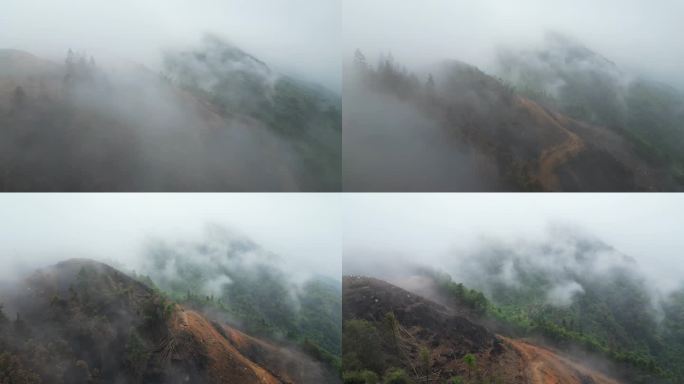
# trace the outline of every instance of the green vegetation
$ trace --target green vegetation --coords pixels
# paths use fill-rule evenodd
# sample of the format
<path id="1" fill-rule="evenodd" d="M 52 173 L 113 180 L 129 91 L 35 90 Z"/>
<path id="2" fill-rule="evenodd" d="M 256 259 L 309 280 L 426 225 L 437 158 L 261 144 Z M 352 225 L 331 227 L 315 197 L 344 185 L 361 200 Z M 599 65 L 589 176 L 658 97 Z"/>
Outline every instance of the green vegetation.
<path id="1" fill-rule="evenodd" d="M 581 121 L 610 128 L 630 141 L 639 155 L 654 165 L 666 167 L 670 174 L 674 186 L 684 185 L 684 157 L 682 149 L 684 142 L 684 93 L 661 83 L 642 78 L 628 81 L 614 64 L 569 39 L 565 39 L 564 43 L 551 49 L 559 49 L 555 52 L 543 51 L 535 53 L 532 58 L 525 55 L 505 54 L 500 57 L 503 76 L 514 85 L 517 92 L 544 105 Z M 578 48 L 585 53 L 580 57 L 573 56 Z"/>
<path id="2" fill-rule="evenodd" d="M 389 368 L 382 378 L 374 372 L 369 370 L 357 371 L 348 371 L 343 374 L 343 383 L 346 384 L 413 384 L 413 382 L 404 370 L 397 368 Z"/>
<path id="3" fill-rule="evenodd" d="M 143 340 L 135 330 L 130 333 L 125 346 L 125 363 L 131 371 L 132 375 L 137 380 L 141 379 L 146 365 L 150 355 L 150 351 L 146 348 Z"/>
<path id="4" fill-rule="evenodd" d="M 382 338 L 381 334 L 373 324 L 365 320 L 355 319 L 344 321 L 343 336 L 344 353 L 342 359 L 342 365 L 345 371 L 355 371 L 370 370 L 377 373 L 382 373 L 384 369 L 384 365 L 382 349 Z"/>
<path id="5" fill-rule="evenodd" d="M 376 384 L 380 383 L 380 378 L 375 372 L 368 370 L 361 371 L 351 371 L 343 373 L 343 383 L 348 384 Z"/>
<path id="6" fill-rule="evenodd" d="M 430 351 L 425 347 L 421 347 L 419 351 L 419 359 L 421 364 L 421 368 L 425 377 L 425 384 L 429 383 L 430 379 L 431 369 L 432 361 L 431 363 Z"/>
<path id="7" fill-rule="evenodd" d="M 272 256 L 248 240 L 232 238 L 225 234 L 220 234 L 218 238 L 188 245 L 152 244 L 149 250 L 150 264 L 144 269 L 149 279 L 171 298 L 185 306 L 225 317 L 228 322 L 252 335 L 295 343 L 306 353 L 337 371 L 340 366 L 341 342 L 341 289 L 337 281 L 321 277 L 311 278 L 301 284 L 294 284 L 286 274 L 272 263 Z"/>
<path id="8" fill-rule="evenodd" d="M 412 380 L 409 377 L 404 370 L 397 368 L 390 368 L 385 375 L 383 381 L 384 384 L 411 384 Z"/>
<path id="9" fill-rule="evenodd" d="M 360 52 L 358 53 L 355 68 L 362 80 L 363 85 L 369 89 L 389 94 L 401 100 L 412 103 L 426 116 L 439 122 L 454 149 L 463 144 L 481 151 L 499 167 L 500 182 L 510 189 L 524 191 L 538 191 L 542 189 L 538 179 L 535 175 L 537 164 L 530 163 L 529 158 L 522 158 L 514 146 L 521 140 L 510 127 L 520 124 L 515 114 L 517 109 L 514 99 L 515 93 L 513 87 L 486 74 L 473 66 L 454 61 L 443 65 L 437 77 L 427 73 L 425 82 L 395 61 L 391 56 L 381 57 L 377 66 L 368 65 Z"/>
<path id="10" fill-rule="evenodd" d="M 175 304 L 161 294 L 106 266 L 87 262 L 73 262 L 55 268 L 51 275 L 64 286 L 57 288 L 58 284 L 46 283 L 43 276 L 37 274 L 29 281 L 34 292 L 40 292 L 21 300 L 22 313 L 17 312 L 15 320 L 9 321 L 4 314 L 0 315 L 0 383 L 60 383 L 151 382 L 143 376 L 150 372 L 149 360 L 156 346 L 169 335 L 167 322 L 171 315 Z"/>
<path id="11" fill-rule="evenodd" d="M 638 279 L 624 272 L 600 281 L 587 280 L 582 282 L 585 293 L 576 297 L 568 307 L 555 306 L 547 302 L 543 293 L 547 285 L 544 279 L 531 272 L 523 284 L 515 288 L 502 285 L 494 288 L 491 295 L 495 300 L 480 299 L 483 295 L 452 281 L 448 275 L 441 273 L 432 274 L 440 289 L 456 305 L 465 306 L 481 317 L 495 320 L 501 332 L 517 337 L 540 336 L 561 348 L 577 347 L 603 356 L 610 360 L 634 370 L 632 374 L 636 383 L 667 382 L 676 382 L 684 376 L 682 371 L 684 344 L 682 321 L 684 317 L 684 290 L 675 293 L 663 303 L 664 317 L 663 322 L 656 322 L 655 309 L 651 306 L 646 289 Z M 476 362 L 466 355 L 468 367 L 474 366 Z"/>
<path id="12" fill-rule="evenodd" d="M 447 295 L 450 299 L 455 300 L 455 304 L 458 306 L 467 308 L 477 315 L 484 315 L 490 308 L 490 304 L 484 294 L 476 290 L 467 288 L 461 283 L 453 282 L 448 274 L 424 270 L 423 273 L 430 273 L 440 287 Z"/>
<path id="13" fill-rule="evenodd" d="M 341 186 L 339 174 L 341 169 L 341 100 L 338 96 L 320 86 L 277 74 L 271 71 L 266 64 L 239 49 L 217 38 L 208 36 L 199 50 L 168 55 L 165 59 L 166 72 L 162 75 L 170 81 L 191 92 L 201 99 L 207 100 L 218 109 L 223 116 L 245 115 L 259 121 L 293 146 L 299 157 L 304 169 L 300 176 L 305 185 L 317 186 L 316 189 L 339 190 Z"/>
<path id="14" fill-rule="evenodd" d="M 477 363 L 476 356 L 470 353 L 466 354 L 463 358 L 464 363 L 465 363 L 468 370 L 468 381 L 471 381 L 473 375 L 473 371 L 475 371 L 477 366 Z"/>

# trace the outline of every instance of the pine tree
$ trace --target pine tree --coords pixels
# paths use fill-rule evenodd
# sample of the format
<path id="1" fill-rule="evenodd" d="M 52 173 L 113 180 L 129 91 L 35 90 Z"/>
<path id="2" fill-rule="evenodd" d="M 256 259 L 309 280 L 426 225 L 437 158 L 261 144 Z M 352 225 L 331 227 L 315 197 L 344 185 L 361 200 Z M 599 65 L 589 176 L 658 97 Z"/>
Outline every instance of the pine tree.
<path id="1" fill-rule="evenodd" d="M 429 92 L 435 91 L 434 90 L 435 85 L 434 80 L 432 74 L 429 74 L 428 77 L 426 84 L 426 87 Z"/>
<path id="2" fill-rule="evenodd" d="M 473 370 L 476 366 L 476 356 L 470 353 L 464 356 L 463 359 L 468 369 L 468 381 L 470 381 L 472 377 L 472 372 Z"/>
<path id="3" fill-rule="evenodd" d="M 14 91 L 13 96 L 13 105 L 15 109 L 19 109 L 23 107 L 25 105 L 26 95 L 25 91 L 24 91 L 23 87 L 19 86 L 17 86 Z"/>
<path id="4" fill-rule="evenodd" d="M 365 55 L 359 50 L 361 49 L 356 49 L 354 56 L 354 63 L 357 69 L 365 70 L 369 68 L 368 67 L 367 61 Z"/>
<path id="5" fill-rule="evenodd" d="M 422 367 L 425 372 L 425 383 L 428 384 L 430 375 L 431 367 L 430 353 L 428 349 L 425 347 L 421 347 L 420 351 L 419 352 L 419 356 Z"/>

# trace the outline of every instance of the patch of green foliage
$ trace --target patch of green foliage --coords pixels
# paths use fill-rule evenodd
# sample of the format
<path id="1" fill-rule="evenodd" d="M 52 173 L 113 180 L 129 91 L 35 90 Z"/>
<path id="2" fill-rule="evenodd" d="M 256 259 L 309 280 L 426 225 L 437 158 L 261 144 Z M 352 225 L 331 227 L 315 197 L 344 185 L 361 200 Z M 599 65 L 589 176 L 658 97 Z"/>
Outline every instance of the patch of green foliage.
<path id="1" fill-rule="evenodd" d="M 358 371 L 369 370 L 378 373 L 382 373 L 385 367 L 382 349 L 382 335 L 375 325 L 365 320 L 357 319 L 353 319 L 344 322 L 343 331 L 343 341 L 344 349 L 342 359 L 342 366 L 345 371 Z"/>
<path id="2" fill-rule="evenodd" d="M 128 367 L 133 377 L 140 379 L 146 367 L 149 358 L 151 354 L 149 350 L 146 347 L 143 340 L 135 330 L 130 332 L 130 333 L 125 346 L 125 363 Z"/>
<path id="3" fill-rule="evenodd" d="M 539 336 L 561 348 L 579 347 L 587 351 L 601 355 L 615 362 L 635 369 L 635 382 L 640 383 L 676 381 L 683 377 L 684 329 L 681 325 L 684 318 L 684 293 L 675 294 L 664 304 L 665 316 L 661 323 L 656 323 L 654 309 L 650 304 L 648 295 L 641 283 L 628 275 L 619 275 L 602 282 L 583 281 L 585 293 L 576 297 L 568 307 L 553 306 L 542 300 L 535 287 L 544 287 L 544 283 L 536 280 L 532 275 L 528 276 L 528 284 L 537 284 L 528 289 L 523 284 L 518 292 L 511 288 L 500 287 L 503 292 L 492 293 L 502 304 L 488 300 L 480 293 L 453 282 L 449 276 L 441 273 L 434 273 L 434 277 L 441 292 L 456 304 L 469 308 L 478 316 L 496 321 L 504 332 L 516 337 Z"/>
<path id="4" fill-rule="evenodd" d="M 398 325 L 394 314 L 390 312 L 385 315 L 382 320 L 375 322 L 359 319 L 353 319 L 345 321 L 343 327 L 343 342 L 344 348 L 342 357 L 343 379 L 344 383 L 413 383 L 412 379 L 403 369 L 397 368 L 402 366 L 399 350 L 396 341 L 396 334 Z M 431 363 L 429 353 L 426 348 L 422 353 L 423 366 L 420 370 L 427 372 Z"/>
<path id="5" fill-rule="evenodd" d="M 176 301 L 191 308 L 223 314 L 228 321 L 250 334 L 275 340 L 285 340 L 299 345 L 306 353 L 337 371 L 340 366 L 341 342 L 341 287 L 337 281 L 321 277 L 312 278 L 301 284 L 294 284 L 283 271 L 267 263 L 257 262 L 253 263 L 243 262 L 242 253 L 260 253 L 258 247 L 250 242 L 233 240 L 229 247 L 229 254 L 216 253 L 212 245 L 200 243 L 191 246 L 192 255 L 181 249 L 164 244 L 155 244 L 150 250 L 150 272 L 160 289 Z M 175 272 L 169 276 L 155 273 L 170 266 L 175 266 Z M 202 261 L 202 257 L 219 257 L 210 262 Z M 220 282 L 213 285 L 206 287 L 209 281 Z"/>
<path id="6" fill-rule="evenodd" d="M 341 154 L 341 101 L 339 96 L 320 86 L 273 73 L 265 64 L 237 48 L 217 39 L 210 39 L 200 50 L 166 56 L 165 61 L 166 69 L 173 82 L 214 105 L 224 117 L 230 118 L 237 115 L 248 116 L 258 121 L 292 145 L 299 156 L 298 160 L 303 169 L 299 176 L 306 189 L 327 190 L 340 190 Z"/>
<path id="7" fill-rule="evenodd" d="M 455 300 L 458 306 L 465 307 L 469 309 L 477 315 L 483 315 L 490 309 L 491 305 L 483 293 L 476 290 L 467 288 L 461 283 L 453 282 L 448 274 L 444 273 L 426 271 L 425 272 L 430 273 L 435 281 L 443 292 L 445 292 L 449 298 Z"/>
<path id="8" fill-rule="evenodd" d="M 383 380 L 383 384 L 409 384 L 413 383 L 413 382 L 405 371 L 401 369 L 397 368 L 390 368 L 385 374 Z"/>
<path id="9" fill-rule="evenodd" d="M 148 361 L 157 346 L 168 334 L 167 321 L 172 316 L 175 304 L 160 293 L 143 286 L 122 273 L 103 265 L 74 262 L 55 267 L 57 279 L 71 283 L 56 289 L 44 283 L 43 276 L 28 280 L 32 289 L 41 295 L 14 298 L 23 302 L 22 313 L 17 312 L 15 320 L 11 321 L 0 313 L 0 383 L 64 382 L 68 383 L 143 382 L 145 373 L 149 373 Z"/>
<path id="10" fill-rule="evenodd" d="M 593 67 L 589 65 L 574 66 L 571 61 L 556 62 L 545 59 L 555 57 L 542 55 L 538 57 L 546 64 L 540 66 L 510 55 L 502 57 L 503 71 L 506 77 L 515 79 L 514 85 L 517 92 L 543 105 L 559 111 L 578 120 L 607 127 L 622 135 L 631 143 L 638 154 L 653 165 L 664 167 L 670 172 L 672 184 L 680 186 L 684 184 L 684 155 L 682 149 L 684 142 L 684 94 L 680 91 L 661 83 L 644 79 L 637 79 L 624 84 L 617 73 L 597 65 Z"/>
<path id="11" fill-rule="evenodd" d="M 343 374 L 343 384 L 377 384 L 381 382 L 380 378 L 375 372 L 368 370 L 364 370 L 360 371 L 348 371 Z"/>

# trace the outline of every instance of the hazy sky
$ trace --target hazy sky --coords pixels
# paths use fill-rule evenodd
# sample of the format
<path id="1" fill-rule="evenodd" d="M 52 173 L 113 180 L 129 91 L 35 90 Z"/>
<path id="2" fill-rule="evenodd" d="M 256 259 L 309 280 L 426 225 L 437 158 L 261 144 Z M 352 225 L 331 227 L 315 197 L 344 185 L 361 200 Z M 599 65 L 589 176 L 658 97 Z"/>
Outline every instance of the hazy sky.
<path id="1" fill-rule="evenodd" d="M 55 60 L 63 60 L 68 48 L 92 54 L 101 60 L 128 60 L 156 67 L 162 48 L 195 45 L 205 32 L 218 34 L 279 69 L 319 82 L 335 90 L 340 89 L 341 0 L 81 0 L 3 0 L 0 4 L 0 48 L 20 49 Z"/>
<path id="2" fill-rule="evenodd" d="M 441 267 L 450 264 L 449 259 L 458 257 L 480 244 L 483 239 L 494 239 L 506 241 L 547 239 L 550 226 L 567 226 L 597 237 L 618 250 L 634 258 L 649 278 L 665 289 L 669 289 L 684 281 L 684 195 L 677 194 L 476 194 L 457 193 L 453 194 L 346 194 L 344 201 L 344 248 L 345 260 L 367 259 L 375 254 L 380 259 L 389 257 Z M 388 260 L 387 268 L 393 267 Z"/>
<path id="3" fill-rule="evenodd" d="M 143 243 L 150 237 L 161 238 L 168 241 L 201 239 L 208 224 L 218 224 L 250 238 L 267 250 L 278 254 L 289 267 L 301 268 L 304 273 L 319 274 L 339 278 L 341 271 L 341 221 L 340 196 L 329 194 L 145 194 L 0 194 L 0 263 L 2 267 L 0 278 L 7 278 L 16 268 L 35 268 L 73 257 L 86 257 L 101 260 L 112 260 L 132 268 L 137 267 Z"/>
<path id="4" fill-rule="evenodd" d="M 684 10 L 684 2 L 680 0 L 645 1 L 641 0 L 525 0 L 512 1 L 492 0 L 344 0 L 343 5 L 343 25 L 345 57 L 350 57 L 356 48 L 362 48 L 370 58 L 377 57 L 378 52 L 390 52 L 402 62 L 410 66 L 432 64 L 434 60 L 457 59 L 487 68 L 497 46 L 506 45 L 529 47 L 539 43 L 545 30 L 559 31 L 574 37 L 615 62 L 621 67 L 658 76 L 676 77 L 682 85 L 684 54 L 681 38 L 684 34 L 684 25 L 681 21 Z"/>

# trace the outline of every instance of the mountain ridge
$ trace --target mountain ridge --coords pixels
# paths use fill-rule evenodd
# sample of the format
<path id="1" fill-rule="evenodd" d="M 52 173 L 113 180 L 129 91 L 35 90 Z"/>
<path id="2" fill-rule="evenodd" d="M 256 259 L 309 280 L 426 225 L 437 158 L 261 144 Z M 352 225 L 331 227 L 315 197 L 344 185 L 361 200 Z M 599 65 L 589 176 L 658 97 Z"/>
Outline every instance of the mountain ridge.
<path id="1" fill-rule="evenodd" d="M 166 298 L 153 288 L 105 264 L 86 259 L 71 259 L 38 270 L 27 278 L 24 284 L 6 297 L 4 311 L 16 311 L 16 321 L 0 321 L 0 344 L 3 350 L 0 365 L 10 381 L 43 382 L 97 383 L 112 382 L 179 383 L 188 381 L 205 383 L 234 382 L 262 384 L 335 382 L 335 378 L 310 357 L 293 349 L 247 336 L 228 324 L 213 322 L 195 310 L 188 310 Z M 258 359 L 253 361 L 246 354 Z"/>
<path id="2" fill-rule="evenodd" d="M 446 308 L 425 298 L 378 279 L 356 276 L 344 276 L 345 318 L 345 351 L 348 382 L 354 383 L 354 370 L 373 370 L 380 376 L 389 365 L 402 370 L 417 382 L 430 380 L 470 382 L 527 383 L 536 384 L 555 382 L 584 384 L 591 383 L 614 384 L 618 382 L 548 348 L 538 346 L 531 342 L 500 336 Z M 358 361 L 359 355 L 368 348 L 382 357 L 378 367 L 366 359 Z M 367 340 L 380 339 L 375 344 Z M 394 372 L 391 367 L 387 372 Z"/>

